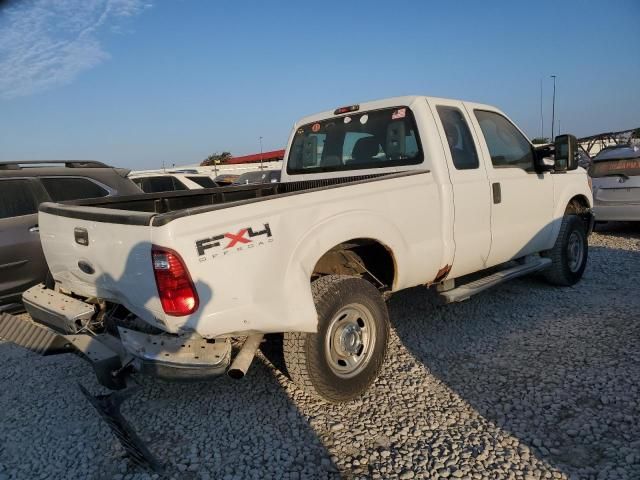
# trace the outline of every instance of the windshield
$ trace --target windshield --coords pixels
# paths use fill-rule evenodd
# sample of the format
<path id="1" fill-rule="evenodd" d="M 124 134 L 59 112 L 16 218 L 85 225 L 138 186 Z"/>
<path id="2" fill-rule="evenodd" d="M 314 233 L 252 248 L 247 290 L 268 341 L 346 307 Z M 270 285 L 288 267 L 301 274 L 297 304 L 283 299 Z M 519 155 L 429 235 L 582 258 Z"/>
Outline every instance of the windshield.
<path id="1" fill-rule="evenodd" d="M 262 171 L 257 171 L 253 172 L 248 172 L 241 175 L 234 183 L 241 184 L 262 183 L 267 174 Z"/>
<path id="2" fill-rule="evenodd" d="M 300 127 L 296 132 L 290 151 L 287 166 L 287 173 L 294 174 L 341 171 L 359 169 L 388 167 L 418 164 L 424 160 L 413 115 L 409 107 L 395 107 L 380 110 L 361 112 L 335 117 Z"/>
<path id="3" fill-rule="evenodd" d="M 593 163 L 588 172 L 591 177 L 595 178 L 607 176 L 621 175 L 628 176 L 640 176 L 640 158 L 631 158 L 627 159 L 622 159 L 606 160 Z"/>
<path id="4" fill-rule="evenodd" d="M 215 176 L 214 182 L 219 185 L 224 186 L 232 184 L 239 177 L 238 175 L 228 174 L 222 174 L 216 177 Z"/>
<path id="5" fill-rule="evenodd" d="M 200 186 L 204 188 L 213 188 L 217 187 L 216 183 L 214 181 L 211 177 L 207 176 L 187 176 L 186 178 L 194 182 Z"/>

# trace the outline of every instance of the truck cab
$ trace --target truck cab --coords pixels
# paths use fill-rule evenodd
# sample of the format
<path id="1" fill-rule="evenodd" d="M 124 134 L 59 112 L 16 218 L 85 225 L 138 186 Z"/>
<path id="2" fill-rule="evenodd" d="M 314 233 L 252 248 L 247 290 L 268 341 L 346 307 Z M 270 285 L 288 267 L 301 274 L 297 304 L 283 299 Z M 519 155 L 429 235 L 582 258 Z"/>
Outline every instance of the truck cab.
<path id="1" fill-rule="evenodd" d="M 496 107 L 484 104 L 433 97 L 409 96 L 343 107 L 303 118 L 295 124 L 290 136 L 282 173 L 282 181 L 324 179 L 355 175 L 378 175 L 386 173 L 428 170 L 439 187 L 440 203 L 443 266 L 450 266 L 449 279 L 491 267 L 509 260 L 551 248 L 559 228 L 557 220 L 571 201 L 581 206 L 576 209 L 589 209 L 592 201 L 584 170 L 560 165 L 544 166 L 545 151 L 536 149 L 511 119 Z M 433 209 L 434 205 L 408 205 L 420 222 L 420 211 Z M 389 156 L 394 148 L 400 152 L 397 159 Z M 377 121 L 382 125 L 372 126 Z"/>

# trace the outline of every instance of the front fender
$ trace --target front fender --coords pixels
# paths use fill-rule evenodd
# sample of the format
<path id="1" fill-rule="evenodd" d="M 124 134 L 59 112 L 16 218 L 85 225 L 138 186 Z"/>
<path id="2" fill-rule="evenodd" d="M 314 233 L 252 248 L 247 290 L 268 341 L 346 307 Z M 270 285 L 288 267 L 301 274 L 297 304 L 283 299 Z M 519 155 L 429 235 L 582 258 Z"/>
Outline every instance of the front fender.
<path id="1" fill-rule="evenodd" d="M 590 210 L 593 205 L 593 201 L 592 192 L 588 182 L 586 173 L 581 167 L 580 169 L 562 174 L 555 174 L 555 195 L 556 199 L 553 220 L 553 228 L 551 238 L 555 241 L 559 232 L 563 217 L 567 207 L 573 198 L 583 196 L 586 200 Z"/>

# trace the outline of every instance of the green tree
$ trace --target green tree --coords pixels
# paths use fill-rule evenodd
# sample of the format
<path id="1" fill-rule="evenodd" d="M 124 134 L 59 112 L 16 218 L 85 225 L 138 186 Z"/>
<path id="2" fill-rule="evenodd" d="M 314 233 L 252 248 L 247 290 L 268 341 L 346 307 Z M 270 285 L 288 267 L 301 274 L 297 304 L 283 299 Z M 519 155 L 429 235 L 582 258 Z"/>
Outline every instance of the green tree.
<path id="1" fill-rule="evenodd" d="M 210 155 L 204 160 L 199 164 L 202 166 L 209 166 L 225 164 L 233 157 L 231 153 L 227 151 L 220 153 L 216 152 Z"/>

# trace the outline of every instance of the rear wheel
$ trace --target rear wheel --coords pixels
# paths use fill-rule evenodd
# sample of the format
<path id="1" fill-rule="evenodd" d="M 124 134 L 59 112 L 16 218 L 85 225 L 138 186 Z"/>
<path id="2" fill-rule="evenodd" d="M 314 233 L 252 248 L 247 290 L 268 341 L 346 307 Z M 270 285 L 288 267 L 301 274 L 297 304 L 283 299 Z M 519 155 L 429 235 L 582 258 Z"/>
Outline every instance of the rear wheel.
<path id="1" fill-rule="evenodd" d="M 585 270 L 588 256 L 588 244 L 586 232 L 587 229 L 583 220 L 576 215 L 565 215 L 563 218 L 561 228 L 553 248 L 543 254 L 552 260 L 552 264 L 550 268 L 544 272 L 545 279 L 551 284 L 563 286 L 569 286 L 574 284 L 580 280 Z"/>
<path id="2" fill-rule="evenodd" d="M 287 371 L 292 380 L 309 392 L 328 401 L 337 403 L 351 400 L 363 394 L 379 374 L 386 355 L 389 333 L 389 322 L 387 309 L 381 294 L 372 284 L 358 277 L 327 275 L 313 282 L 311 286 L 318 317 L 318 333 L 284 333 L 283 352 Z"/>

